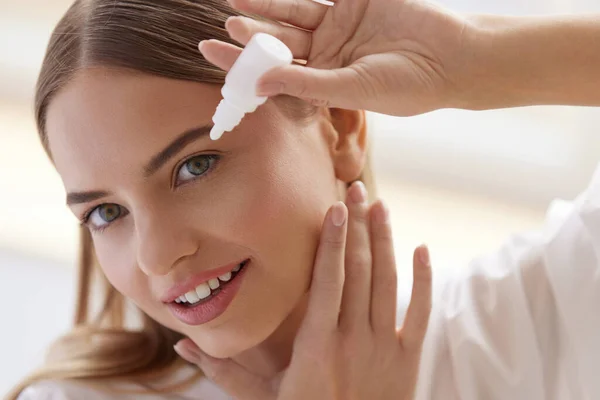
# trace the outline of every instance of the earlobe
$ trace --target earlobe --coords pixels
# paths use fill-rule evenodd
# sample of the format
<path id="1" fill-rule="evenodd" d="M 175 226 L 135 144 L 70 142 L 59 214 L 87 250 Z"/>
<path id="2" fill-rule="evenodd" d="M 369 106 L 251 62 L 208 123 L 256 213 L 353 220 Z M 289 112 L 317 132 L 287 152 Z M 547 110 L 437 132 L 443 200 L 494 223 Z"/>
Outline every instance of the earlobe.
<path id="1" fill-rule="evenodd" d="M 340 180 L 344 182 L 351 182 L 359 178 L 365 165 L 367 150 L 367 130 L 365 112 L 361 110 L 348 110 L 332 108 L 328 110 L 331 124 L 335 138 L 330 149 L 334 163 L 336 176 Z"/>

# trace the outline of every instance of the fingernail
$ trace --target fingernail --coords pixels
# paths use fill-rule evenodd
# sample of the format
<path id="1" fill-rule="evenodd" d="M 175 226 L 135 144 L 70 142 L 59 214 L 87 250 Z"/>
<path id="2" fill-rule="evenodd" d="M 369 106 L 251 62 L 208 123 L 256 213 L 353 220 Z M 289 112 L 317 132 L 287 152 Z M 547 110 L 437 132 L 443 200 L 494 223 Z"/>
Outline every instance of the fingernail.
<path id="1" fill-rule="evenodd" d="M 380 204 L 375 208 L 374 213 L 374 217 L 376 222 L 380 224 L 384 224 L 388 222 L 389 220 L 389 211 L 385 204 L 381 201 L 380 200 Z"/>
<path id="2" fill-rule="evenodd" d="M 422 263 L 425 265 L 429 266 L 430 264 L 430 258 L 429 251 L 426 245 L 421 245 L 419 249 L 419 257 Z"/>
<path id="3" fill-rule="evenodd" d="M 181 357 L 187 360 L 185 351 L 182 347 L 181 343 L 177 342 L 173 347 L 176 353 Z M 190 361 L 189 359 L 188 361 Z"/>
<path id="4" fill-rule="evenodd" d="M 239 18 L 236 16 L 231 16 L 227 18 L 225 22 L 225 27 L 228 31 L 229 30 L 229 26 L 234 19 Z"/>
<path id="5" fill-rule="evenodd" d="M 175 351 L 179 354 L 180 354 L 181 350 L 181 346 L 180 342 L 178 342 L 173 346 Z"/>
<path id="6" fill-rule="evenodd" d="M 283 83 L 277 82 L 273 83 L 269 83 L 261 84 L 260 83 L 257 89 L 257 94 L 258 96 L 267 97 L 273 96 L 279 94 L 283 92 Z"/>
<path id="7" fill-rule="evenodd" d="M 350 197 L 353 202 L 358 204 L 363 203 L 366 201 L 367 196 L 367 192 L 364 184 L 360 181 L 356 181 L 352 186 L 350 189 Z"/>
<path id="8" fill-rule="evenodd" d="M 204 46 L 205 40 L 203 40 L 199 42 L 198 47 L 198 49 L 201 53 L 202 51 L 202 47 Z"/>
<path id="9" fill-rule="evenodd" d="M 196 348 L 196 346 L 192 344 L 186 339 L 182 339 L 173 346 L 176 353 L 186 360 L 193 363 L 199 363 L 203 360 L 199 352 Z"/>
<path id="10" fill-rule="evenodd" d="M 343 203 L 339 202 L 337 204 L 333 206 L 332 214 L 331 216 L 332 222 L 335 226 L 339 227 L 343 225 L 346 219 L 346 212 Z"/>

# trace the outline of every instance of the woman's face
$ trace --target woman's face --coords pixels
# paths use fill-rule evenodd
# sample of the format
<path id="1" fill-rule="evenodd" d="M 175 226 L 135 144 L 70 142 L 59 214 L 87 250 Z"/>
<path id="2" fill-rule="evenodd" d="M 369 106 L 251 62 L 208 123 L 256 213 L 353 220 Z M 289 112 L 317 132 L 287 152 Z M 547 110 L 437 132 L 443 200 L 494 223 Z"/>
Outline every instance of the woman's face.
<path id="1" fill-rule="evenodd" d="M 307 292 L 322 221 L 329 206 L 339 198 L 340 172 L 349 165 L 347 149 L 357 147 L 343 145 L 352 135 L 340 136 L 323 111 L 311 121 L 302 123 L 290 117 L 271 101 L 246 117 L 234 132 L 227 133 L 218 141 L 210 141 L 206 128 L 221 97 L 219 87 L 106 69 L 81 71 L 51 102 L 47 116 L 47 131 L 51 155 L 64 184 L 73 213 L 80 219 L 87 218 L 100 264 L 112 284 L 158 322 L 193 339 L 199 346 L 213 356 L 228 357 L 255 346 L 267 338 L 293 310 Z M 220 292 L 200 306 L 192 307 L 171 301 L 206 281 L 207 271 L 218 270 L 224 272 L 244 260 L 250 260 L 231 281 L 219 280 Z"/>

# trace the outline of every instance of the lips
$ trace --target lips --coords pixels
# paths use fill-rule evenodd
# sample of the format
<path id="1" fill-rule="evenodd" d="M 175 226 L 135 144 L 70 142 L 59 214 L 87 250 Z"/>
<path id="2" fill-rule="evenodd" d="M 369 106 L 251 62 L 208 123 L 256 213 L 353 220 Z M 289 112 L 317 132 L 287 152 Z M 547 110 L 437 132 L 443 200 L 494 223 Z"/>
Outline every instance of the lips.
<path id="1" fill-rule="evenodd" d="M 211 293 L 208 297 L 193 304 L 188 304 L 178 303 L 174 301 L 168 303 L 167 306 L 172 315 L 182 322 L 188 325 L 199 325 L 204 324 L 218 317 L 225 312 L 231 302 L 239 290 L 247 273 L 252 268 L 252 264 L 251 260 L 245 260 L 242 267 L 233 275 L 231 279 L 217 289 L 211 290 Z"/>
<path id="2" fill-rule="evenodd" d="M 230 272 L 236 267 L 242 263 L 249 260 L 248 259 L 245 259 L 217 268 L 205 271 L 193 276 L 182 283 L 177 284 L 172 287 L 160 298 L 163 303 L 169 303 L 174 302 L 178 298 L 185 295 L 191 291 L 195 290 L 200 284 L 207 283 L 213 279 L 217 279 Z"/>
<path id="3" fill-rule="evenodd" d="M 212 278 L 207 282 L 203 282 L 194 289 L 181 296 L 174 300 L 177 304 L 189 307 L 193 307 L 201 302 L 205 302 L 218 293 L 231 282 L 232 282 L 240 271 L 244 268 L 248 261 L 249 260 L 244 260 L 230 271 L 216 278 Z"/>

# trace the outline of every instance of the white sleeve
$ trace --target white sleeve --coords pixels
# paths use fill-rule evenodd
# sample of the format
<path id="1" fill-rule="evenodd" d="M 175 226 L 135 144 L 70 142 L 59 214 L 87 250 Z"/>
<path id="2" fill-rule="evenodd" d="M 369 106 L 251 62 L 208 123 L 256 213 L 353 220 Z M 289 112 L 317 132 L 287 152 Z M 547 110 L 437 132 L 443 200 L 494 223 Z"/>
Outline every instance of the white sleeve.
<path id="1" fill-rule="evenodd" d="M 18 397 L 17 400 L 75 400 L 75 397 L 69 395 L 65 389 L 58 383 L 51 381 L 44 381 L 33 384 L 24 389 Z"/>
<path id="2" fill-rule="evenodd" d="M 600 167 L 588 190 L 567 207 L 562 203 L 555 203 L 549 214 L 545 228 L 541 232 L 512 237 L 497 253 L 476 259 L 466 268 L 446 283 L 442 291 L 436 294 L 429 330 L 425 342 L 416 399 L 473 400 L 538 400 L 585 400 L 600 399 L 600 250 Z"/>
<path id="3" fill-rule="evenodd" d="M 97 391 L 82 384 L 78 384 L 74 382 L 46 380 L 34 383 L 23 390 L 17 399 L 18 400 L 98 400 L 119 399 L 123 397 Z"/>

